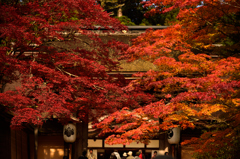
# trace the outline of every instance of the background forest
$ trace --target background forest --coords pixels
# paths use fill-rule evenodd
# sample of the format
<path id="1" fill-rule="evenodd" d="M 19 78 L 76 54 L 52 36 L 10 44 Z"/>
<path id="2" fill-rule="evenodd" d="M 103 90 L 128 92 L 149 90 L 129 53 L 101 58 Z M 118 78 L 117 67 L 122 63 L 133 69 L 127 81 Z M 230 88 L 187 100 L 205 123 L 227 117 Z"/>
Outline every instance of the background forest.
<path id="1" fill-rule="evenodd" d="M 144 0 L 98 0 L 98 2 L 107 12 L 111 13 L 111 16 L 116 18 L 120 20 L 124 25 L 165 25 L 165 26 L 169 25 L 173 22 L 176 21 L 176 17 L 179 11 L 179 9 L 175 9 L 167 13 L 162 14 L 158 13 L 154 15 L 149 15 L 146 13 L 155 7 L 153 6 L 147 6 L 149 7 L 144 6 L 144 5 L 146 1 Z"/>

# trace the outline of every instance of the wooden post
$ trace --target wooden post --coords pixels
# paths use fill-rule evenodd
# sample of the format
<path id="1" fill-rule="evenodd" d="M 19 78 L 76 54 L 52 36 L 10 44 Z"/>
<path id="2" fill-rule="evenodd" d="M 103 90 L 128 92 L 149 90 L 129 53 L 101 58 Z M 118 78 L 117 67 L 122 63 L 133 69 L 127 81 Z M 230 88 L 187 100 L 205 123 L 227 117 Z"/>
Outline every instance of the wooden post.
<path id="1" fill-rule="evenodd" d="M 176 149 L 177 153 L 176 151 L 176 159 L 181 159 L 181 145 L 179 144 L 177 145 L 175 146 L 177 146 Z"/>
<path id="2" fill-rule="evenodd" d="M 174 157 L 175 157 L 175 147 L 172 143 L 171 145 L 171 156 Z"/>
<path id="3" fill-rule="evenodd" d="M 171 156 L 175 158 L 176 159 L 181 159 L 181 153 L 180 144 L 171 144 Z"/>
<path id="4" fill-rule="evenodd" d="M 165 153 L 167 148 L 169 154 L 171 154 L 171 149 L 170 145 L 171 146 L 168 142 L 168 134 L 166 132 L 160 131 L 160 126 L 159 129 L 159 150 Z M 163 120 L 159 118 L 159 123 L 160 125 L 163 121 Z"/>
<path id="5" fill-rule="evenodd" d="M 37 159 L 38 153 L 37 154 L 38 150 L 38 129 L 37 125 L 34 129 L 34 159 Z"/>
<path id="6" fill-rule="evenodd" d="M 86 150 L 87 150 L 88 144 L 88 121 L 86 120 L 84 121 L 80 122 L 82 123 L 77 123 L 76 125 L 77 135 L 76 140 L 73 144 L 72 151 L 72 159 L 78 159 L 79 156 L 81 156 L 83 151 Z"/>
<path id="7" fill-rule="evenodd" d="M 161 151 L 165 150 L 165 139 L 166 141 L 165 137 L 165 133 L 162 133 L 161 135 L 161 130 L 160 125 L 159 128 L 159 150 L 163 150 Z M 160 117 L 159 120 L 159 125 L 163 122 L 163 121 Z"/>
<path id="8" fill-rule="evenodd" d="M 64 142 L 64 158 L 69 159 L 69 143 Z"/>
<path id="9" fill-rule="evenodd" d="M 83 149 L 81 150 L 86 150 L 87 152 L 88 144 L 88 121 L 89 120 L 83 122 L 83 132 L 82 141 Z"/>
<path id="10" fill-rule="evenodd" d="M 175 150 L 174 151 L 175 154 L 174 155 L 175 158 L 178 159 L 178 144 L 175 144 L 174 147 Z"/>

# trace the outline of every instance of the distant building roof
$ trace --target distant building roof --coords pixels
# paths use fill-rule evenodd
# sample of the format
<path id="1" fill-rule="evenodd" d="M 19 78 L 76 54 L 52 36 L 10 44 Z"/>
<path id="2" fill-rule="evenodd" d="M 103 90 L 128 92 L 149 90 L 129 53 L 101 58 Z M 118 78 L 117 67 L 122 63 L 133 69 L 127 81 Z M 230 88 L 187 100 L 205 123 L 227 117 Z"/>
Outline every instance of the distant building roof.
<path id="1" fill-rule="evenodd" d="M 168 27 L 169 26 L 127 26 L 129 30 L 144 30 L 152 28 L 153 29 L 164 29 Z"/>
<path id="2" fill-rule="evenodd" d="M 144 30 L 152 28 L 153 29 L 164 29 L 170 26 L 139 26 L 135 25 L 137 26 L 125 26 L 130 30 Z M 100 30 L 98 29 L 102 30 L 106 30 L 106 28 L 99 26 L 95 26 L 95 30 Z M 110 26 L 109 28 L 111 28 Z"/>

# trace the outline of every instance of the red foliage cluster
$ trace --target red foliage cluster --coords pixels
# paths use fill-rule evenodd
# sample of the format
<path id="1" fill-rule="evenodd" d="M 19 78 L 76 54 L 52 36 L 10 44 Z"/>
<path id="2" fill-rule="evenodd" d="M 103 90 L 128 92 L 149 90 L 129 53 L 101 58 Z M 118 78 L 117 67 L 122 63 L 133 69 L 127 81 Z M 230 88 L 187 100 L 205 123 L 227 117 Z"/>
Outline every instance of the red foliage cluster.
<path id="1" fill-rule="evenodd" d="M 123 143 L 127 144 L 135 140 L 146 143 L 155 136 L 159 135 L 159 131 L 167 130 L 172 127 L 179 125 L 184 129 L 197 127 L 208 131 L 198 139 L 193 139 L 191 143 L 194 145 L 198 154 L 197 158 L 234 158 L 239 150 L 240 140 L 239 130 L 240 98 L 240 64 L 239 53 L 240 49 L 239 32 L 240 27 L 239 22 L 240 8 L 239 1 L 231 0 L 222 1 L 216 0 L 207 1 L 195 0 L 152 0 L 144 2 L 146 7 L 153 6 L 153 9 L 147 14 L 164 13 L 179 7 L 178 21 L 174 22 L 172 26 L 162 30 L 149 30 L 134 40 L 132 46 L 127 50 L 125 55 L 131 61 L 141 58 L 152 62 L 156 65 L 156 70 L 151 70 L 146 73 L 140 73 L 134 76 L 142 77 L 141 78 L 131 82 L 129 86 L 135 88 L 140 87 L 153 94 L 159 100 L 144 107 L 128 111 L 124 110 L 114 113 L 98 125 L 104 133 L 111 132 L 119 132 L 105 140 L 109 143 Z M 159 118 L 164 121 L 159 123 Z"/>
<path id="2" fill-rule="evenodd" d="M 92 0 L 51 0 L 45 1 L 40 0 L 36 0 L 25 3 L 21 2 L 15 4 L 0 4 L 0 36 L 1 40 L 0 51 L 0 79 L 2 92 L 0 94 L 0 101 L 1 105 L 14 115 L 12 122 L 12 126 L 19 126 L 23 123 L 28 123 L 37 125 L 41 125 L 44 120 L 53 117 L 68 121 L 75 113 L 81 121 L 88 115 L 91 120 L 95 120 L 103 115 L 113 112 L 127 105 L 129 107 L 139 107 L 139 101 L 144 102 L 150 98 L 137 90 L 128 90 L 120 87 L 122 82 L 107 75 L 107 71 L 111 71 L 119 69 L 117 59 L 120 52 L 127 48 L 125 44 L 112 40 L 105 43 L 93 30 L 100 27 L 106 30 L 105 34 L 126 29 L 119 21 L 113 18 Z M 5 91 L 4 86 L 9 87 L 14 81 L 19 83 L 17 90 Z"/>
<path id="3" fill-rule="evenodd" d="M 109 119 L 106 119 L 98 126 L 105 129 L 104 132 L 108 131 L 122 133 L 121 135 L 113 136 L 110 137 L 108 142 L 120 143 L 124 141 L 127 143 L 133 139 L 147 142 L 161 130 L 167 130 L 172 127 L 179 125 L 184 129 L 189 128 L 194 128 L 198 121 L 207 120 L 215 120 L 221 123 L 229 119 L 225 115 L 234 117 L 239 115 L 239 94 L 240 82 L 233 76 L 240 70 L 240 59 L 234 58 L 229 58 L 211 62 L 210 57 L 199 54 L 200 55 L 188 55 L 184 54 L 179 57 L 179 61 L 174 60 L 173 58 L 165 57 L 159 58 L 158 61 L 163 59 L 167 62 L 155 63 L 159 67 L 159 71 L 150 71 L 136 75 L 141 78 L 130 83 L 131 87 L 144 87 L 145 90 L 152 91 L 160 101 L 153 103 L 142 108 L 139 108 L 127 113 L 124 111 L 117 112 L 109 117 Z M 157 122 L 159 118 L 163 119 L 162 123 Z M 214 113 L 218 113 L 221 115 L 214 115 Z M 135 139 L 136 132 L 138 135 Z M 130 123 L 130 127 L 126 126 Z M 112 131 L 109 127 L 113 127 Z M 226 69 L 228 66 L 228 72 Z M 120 140 L 115 140 L 116 138 Z"/>

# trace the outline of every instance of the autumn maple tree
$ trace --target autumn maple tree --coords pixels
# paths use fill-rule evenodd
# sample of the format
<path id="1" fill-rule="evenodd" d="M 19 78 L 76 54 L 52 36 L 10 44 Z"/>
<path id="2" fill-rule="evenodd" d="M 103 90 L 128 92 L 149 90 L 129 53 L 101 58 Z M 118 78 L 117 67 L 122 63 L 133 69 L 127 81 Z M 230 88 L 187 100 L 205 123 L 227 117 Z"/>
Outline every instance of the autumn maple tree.
<path id="1" fill-rule="evenodd" d="M 148 98 L 136 90 L 128 90 L 122 88 L 122 77 L 110 77 L 107 72 L 120 69 L 117 60 L 122 50 L 127 49 L 126 45 L 115 40 L 103 41 L 94 29 L 104 29 L 104 34 L 110 36 L 110 33 L 127 29 L 125 26 L 121 25 L 119 21 L 109 16 L 94 0 L 35 0 L 33 1 L 12 1 L 8 3 L 2 2 L 0 6 L 0 36 L 1 40 L 0 51 L 0 74 L 1 90 L 0 97 L 1 109 L 13 115 L 11 123 L 12 127 L 17 127 L 25 123 L 37 125 L 42 125 L 44 120 L 54 117 L 67 122 L 72 116 L 84 121 L 87 115 L 90 120 L 95 120 L 102 116 L 113 112 L 121 108 L 125 105 L 132 107 L 138 107 L 140 102 L 145 102 Z"/>
<path id="2" fill-rule="evenodd" d="M 128 89 L 143 88 L 146 92 L 150 92 L 156 97 L 155 101 L 140 108 L 134 109 L 125 108 L 120 111 L 114 113 L 97 126 L 103 129 L 101 134 L 111 133 L 115 133 L 107 138 L 106 142 L 113 144 L 121 143 L 128 144 L 134 141 L 138 141 L 146 143 L 161 132 L 166 131 L 170 128 L 179 126 L 183 129 L 192 128 L 197 128 L 205 132 L 198 138 L 193 138 L 189 141 L 185 141 L 181 144 L 190 144 L 195 148 L 196 158 L 237 158 L 239 155 L 240 136 L 239 132 L 240 128 L 240 80 L 239 35 L 239 21 L 240 5 L 239 1 L 234 1 L 230 0 L 224 1 L 214 0 L 209 1 L 175 0 L 171 1 L 165 0 L 153 0 L 145 2 L 146 6 L 154 5 L 154 9 L 147 13 L 148 16 L 158 13 L 164 13 L 179 8 L 178 21 L 173 23 L 173 25 L 163 30 L 150 30 L 133 40 L 133 45 L 126 51 L 126 56 L 132 61 L 140 58 L 155 63 L 156 69 L 143 73 L 135 74 L 139 79 L 133 81 L 128 85 Z"/>

